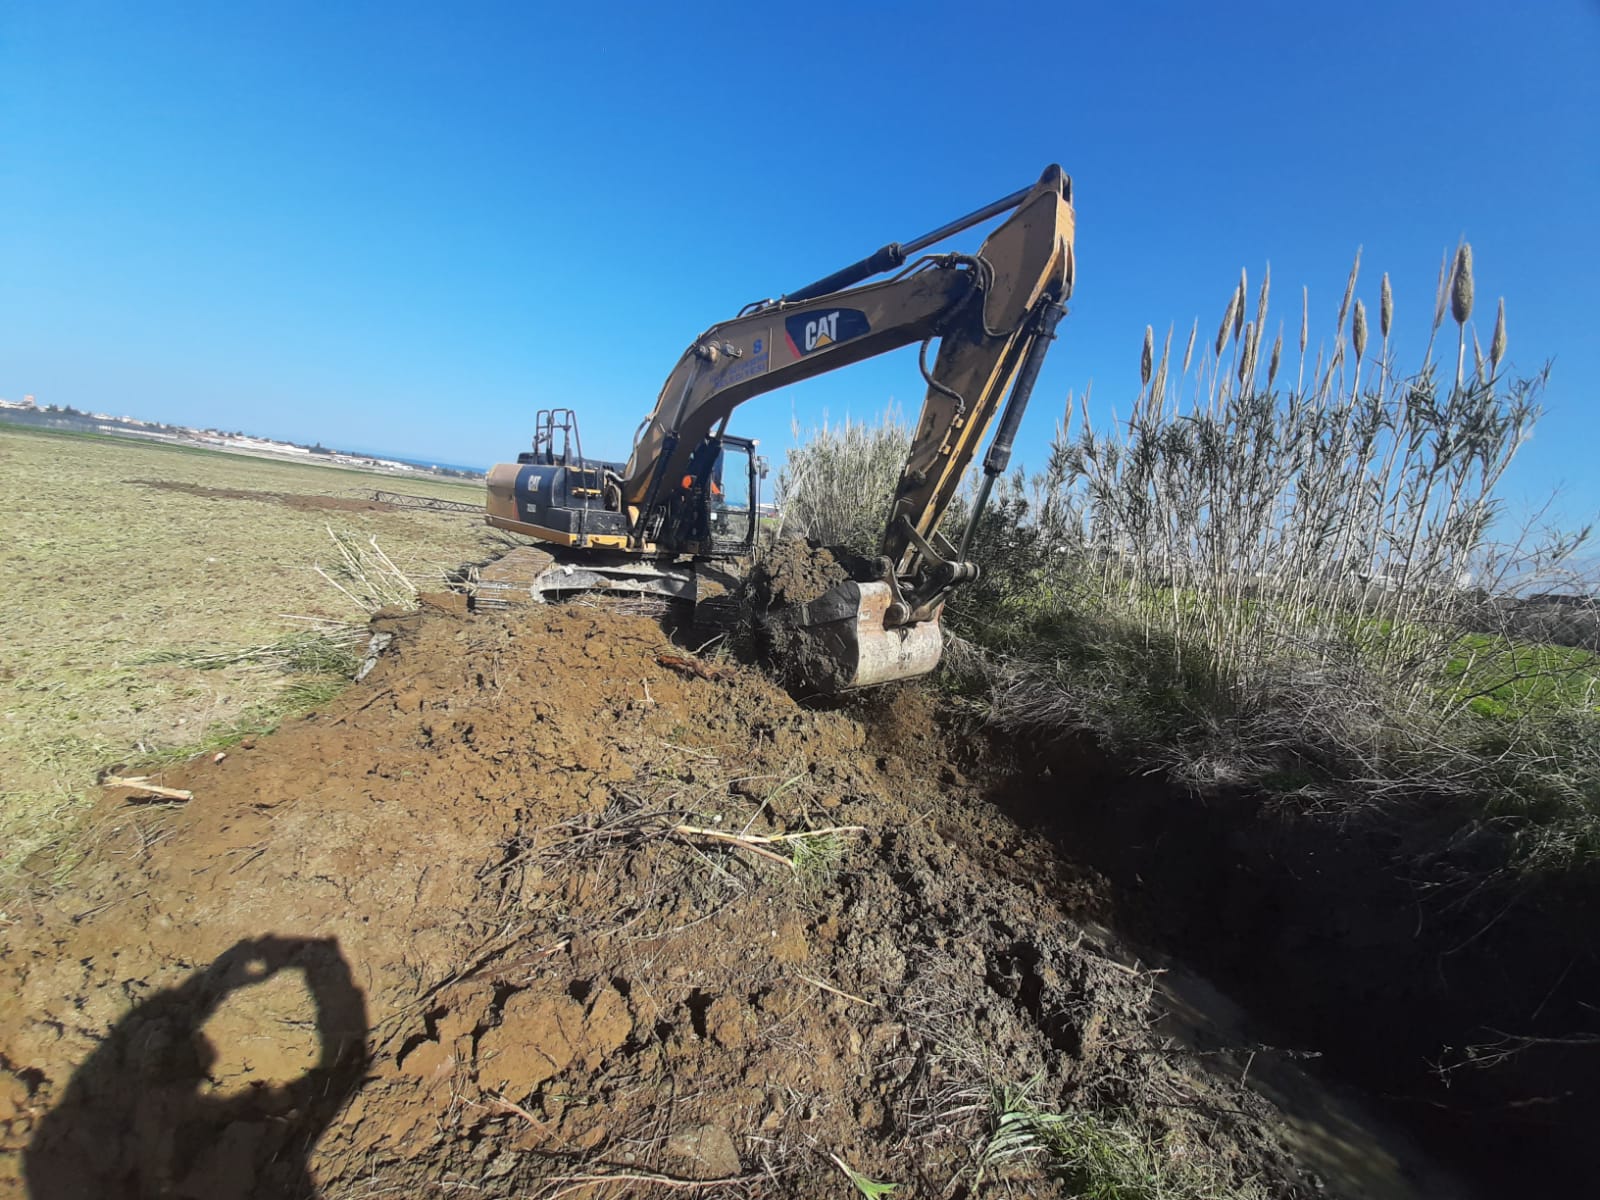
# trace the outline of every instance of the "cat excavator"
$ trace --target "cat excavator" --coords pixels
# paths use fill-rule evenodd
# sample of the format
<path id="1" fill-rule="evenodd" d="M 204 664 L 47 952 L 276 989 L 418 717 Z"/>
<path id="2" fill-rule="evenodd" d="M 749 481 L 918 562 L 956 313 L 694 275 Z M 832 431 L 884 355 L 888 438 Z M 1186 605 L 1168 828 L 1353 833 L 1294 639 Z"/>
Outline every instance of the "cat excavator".
<path id="1" fill-rule="evenodd" d="M 733 410 L 757 395 L 920 342 L 919 366 L 928 390 L 892 501 L 876 559 L 855 564 L 851 578 L 780 614 L 811 689 L 834 694 L 933 671 L 941 656 L 940 614 L 952 591 L 979 575 L 966 553 L 994 480 L 1007 469 L 1019 424 L 1074 282 L 1071 180 L 1054 164 L 1033 184 L 906 243 L 893 243 L 794 292 L 752 303 L 695 339 L 672 370 L 625 463 L 587 458 L 572 409 L 539 411 L 531 450 L 489 472 L 486 520 L 490 525 L 536 539 L 554 560 L 531 584 L 535 599 L 595 588 L 652 593 L 693 601 L 709 569 L 750 560 L 757 550 L 765 463 L 753 442 L 726 432 Z M 958 542 L 949 541 L 938 529 L 984 436 L 998 415 L 998 425 L 982 462 L 983 476 Z M 1002 213 L 1008 215 L 973 254 L 920 252 Z"/>

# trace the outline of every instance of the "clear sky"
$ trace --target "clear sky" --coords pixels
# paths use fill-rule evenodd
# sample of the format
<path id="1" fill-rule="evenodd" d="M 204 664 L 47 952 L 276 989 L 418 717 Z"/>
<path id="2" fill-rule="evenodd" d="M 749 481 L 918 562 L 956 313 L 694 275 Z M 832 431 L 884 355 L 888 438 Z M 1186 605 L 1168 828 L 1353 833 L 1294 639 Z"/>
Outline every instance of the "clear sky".
<path id="1" fill-rule="evenodd" d="M 1593 0 L 1258 3 L 587 4 L 90 4 L 28 0 L 0 9 L 0 395 L 481 465 L 522 449 L 539 405 L 577 406 L 591 453 L 620 456 L 678 355 L 699 331 L 752 299 L 789 291 L 892 240 L 905 240 L 1030 182 L 1052 160 L 1074 175 L 1078 217 L 1078 290 L 1018 443 L 1022 461 L 1036 465 L 1067 392 L 1092 380 L 1102 413 L 1134 394 L 1144 325 L 1215 328 L 1237 271 L 1271 262 L 1279 313 L 1310 286 L 1314 335 L 1329 332 L 1353 250 L 1365 247 L 1361 294 L 1374 309 L 1380 272 L 1392 274 L 1401 346 L 1426 331 L 1439 255 L 1464 235 L 1473 242 L 1485 341 L 1496 297 L 1506 296 L 1515 365 L 1556 364 L 1546 418 L 1511 482 L 1514 500 L 1561 485 L 1572 517 L 1600 510 L 1600 232 L 1600 5 Z M 781 456 L 791 423 L 921 404 L 914 352 L 903 352 L 747 404 L 734 424 Z"/>

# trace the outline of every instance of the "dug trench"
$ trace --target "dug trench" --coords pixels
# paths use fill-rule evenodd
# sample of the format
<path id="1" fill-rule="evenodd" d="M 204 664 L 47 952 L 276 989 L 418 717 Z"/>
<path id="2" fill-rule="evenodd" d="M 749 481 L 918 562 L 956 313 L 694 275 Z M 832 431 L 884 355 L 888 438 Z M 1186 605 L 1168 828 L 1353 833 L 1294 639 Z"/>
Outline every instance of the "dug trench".
<path id="1" fill-rule="evenodd" d="M 379 1194 L 840 1196 L 853 1193 L 847 1169 L 913 1196 L 1075 1195 L 1104 1156 L 1165 1164 L 1167 1195 L 1465 1195 L 1463 1188 L 1338 1090 L 1312 1080 L 1192 974 L 1129 946 L 1107 930 L 1123 890 L 1035 825 L 1094 784 L 1017 762 L 937 721 L 931 692 L 909 685 L 833 711 L 804 708 L 753 667 L 685 651 L 650 620 L 573 604 L 487 613 L 433 611 L 376 620 L 394 641 L 364 682 L 275 734 L 161 774 L 187 801 L 108 791 L 66 883 L 11 911 L 0 954 L 0 1195 L 246 1197 Z"/>
<path id="2" fill-rule="evenodd" d="M 1083 735 L 995 746 L 1012 764 L 990 796 L 1008 815 L 1096 865 L 1119 930 L 1202 971 L 1250 1011 L 1258 1034 L 1303 1059 L 1312 1075 L 1358 1088 L 1375 1110 L 1488 1195 L 1518 1194 L 1531 1183 L 1580 1195 L 1592 1187 L 1592 1154 L 1587 1139 L 1600 1115 L 1600 942 L 1600 907 L 1592 883 L 1575 877 L 1562 884 L 1507 872 L 1503 829 L 1491 823 L 1467 831 L 1451 801 L 1436 799 L 1375 821 L 1371 812 L 1313 814 L 1246 789 L 1185 790 L 1127 770 Z M 1074 802 L 1056 802 L 1067 780 Z"/>

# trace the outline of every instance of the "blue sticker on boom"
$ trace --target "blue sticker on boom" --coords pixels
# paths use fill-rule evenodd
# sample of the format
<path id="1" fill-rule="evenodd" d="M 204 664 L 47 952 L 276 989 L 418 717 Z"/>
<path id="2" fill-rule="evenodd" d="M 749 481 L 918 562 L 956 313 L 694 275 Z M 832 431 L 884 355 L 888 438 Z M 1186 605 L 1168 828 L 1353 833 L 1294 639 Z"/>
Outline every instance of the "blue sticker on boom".
<path id="1" fill-rule="evenodd" d="M 845 341 L 857 338 L 871 331 L 866 314 L 859 310 L 842 308 L 818 313 L 798 314 L 786 318 L 785 331 L 789 346 L 797 358 Z"/>

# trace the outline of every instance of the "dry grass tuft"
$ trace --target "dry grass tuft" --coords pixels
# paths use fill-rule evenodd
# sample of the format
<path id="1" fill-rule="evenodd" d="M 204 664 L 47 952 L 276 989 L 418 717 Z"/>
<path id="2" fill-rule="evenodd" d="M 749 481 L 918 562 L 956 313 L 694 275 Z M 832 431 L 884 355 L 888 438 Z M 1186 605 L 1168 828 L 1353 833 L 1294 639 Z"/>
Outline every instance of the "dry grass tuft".
<path id="1" fill-rule="evenodd" d="M 420 587 L 382 551 L 376 535 L 364 539 L 348 531 L 336 531 L 330 526 L 325 528 L 338 553 L 338 558 L 329 569 L 317 563 L 312 569 L 342 595 L 369 615 L 385 608 L 410 610 L 416 608 Z M 438 581 L 441 586 L 446 582 L 441 574 Z"/>
<path id="2" fill-rule="evenodd" d="M 1450 295 L 1452 316 L 1458 325 L 1464 325 L 1470 318 L 1473 306 L 1474 290 L 1472 255 L 1470 244 L 1463 242 L 1458 249 L 1454 262 Z"/>
<path id="3" fill-rule="evenodd" d="M 1347 812 L 1425 795 L 1456 797 L 1469 821 L 1511 832 L 1522 868 L 1559 870 L 1600 859 L 1600 661 L 1594 625 L 1583 625 L 1565 647 L 1529 645 L 1535 610 L 1517 598 L 1539 591 L 1593 596 L 1600 584 L 1580 569 L 1589 531 L 1505 530 L 1498 485 L 1537 421 L 1544 378 L 1500 379 L 1503 344 L 1491 339 L 1489 367 L 1453 382 L 1431 358 L 1412 376 L 1394 373 L 1386 347 L 1378 370 L 1362 371 L 1369 351 L 1365 301 L 1356 296 L 1358 254 L 1339 310 L 1353 343 L 1281 385 L 1277 343 L 1260 378 L 1257 325 L 1247 322 L 1230 361 L 1222 353 L 1243 292 L 1236 288 L 1214 348 L 1189 374 L 1142 388 L 1130 411 L 1105 429 L 1093 425 L 1089 404 L 1068 405 L 1043 473 L 1000 489 L 975 546 L 986 575 L 955 602 L 951 625 L 979 644 L 966 670 L 990 722 L 1015 729 L 1083 728 L 1195 784 L 1261 783 L 1308 806 L 1337 804 Z M 1392 327 L 1392 289 L 1381 288 L 1379 321 Z"/>
<path id="4" fill-rule="evenodd" d="M 1498 306 L 1496 321 L 1491 341 L 1489 356 L 1492 369 L 1497 371 L 1504 360 L 1507 344 L 1505 309 L 1504 299 L 1500 298 Z"/>
<path id="5" fill-rule="evenodd" d="M 1239 293 L 1236 291 L 1230 295 L 1230 299 L 1214 342 L 1214 353 L 1219 359 L 1234 328 L 1234 320 L 1240 304 Z"/>

